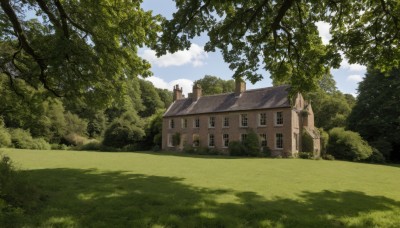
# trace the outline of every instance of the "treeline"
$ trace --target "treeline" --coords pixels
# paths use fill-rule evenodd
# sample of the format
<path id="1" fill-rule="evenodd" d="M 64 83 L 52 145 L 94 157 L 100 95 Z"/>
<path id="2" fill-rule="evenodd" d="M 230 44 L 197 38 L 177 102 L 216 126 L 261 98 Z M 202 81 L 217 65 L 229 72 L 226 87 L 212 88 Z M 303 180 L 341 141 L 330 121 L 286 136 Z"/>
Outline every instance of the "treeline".
<path id="1" fill-rule="evenodd" d="M 0 96 L 2 101 L 0 108 L 0 147 L 10 147 L 32 149 L 64 149 L 70 147 L 77 149 L 84 149 L 133 150 L 140 149 L 145 150 L 160 147 L 161 143 L 161 137 L 162 115 L 164 111 L 172 102 L 172 92 L 165 89 L 155 88 L 151 82 L 138 78 L 128 81 L 126 90 L 120 98 L 113 99 L 111 104 L 94 104 L 87 102 L 83 99 L 77 100 L 70 100 L 66 98 L 57 98 L 48 95 L 48 91 L 42 90 L 35 90 L 15 91 L 9 85 L 10 81 L 5 77 L 0 77 Z"/>
<path id="2" fill-rule="evenodd" d="M 376 162 L 379 163 L 387 161 L 394 162 L 400 161 L 400 102 L 400 71 L 397 69 L 385 74 L 369 67 L 363 81 L 359 83 L 357 100 L 351 94 L 344 94 L 337 90 L 335 83 L 331 75 L 327 75 L 324 79 L 320 81 L 320 85 L 317 91 L 307 94 L 306 98 L 311 101 L 315 117 L 315 125 L 319 128 L 321 135 L 321 146 L 323 155 L 327 158 L 334 158 L 343 160 Z"/>

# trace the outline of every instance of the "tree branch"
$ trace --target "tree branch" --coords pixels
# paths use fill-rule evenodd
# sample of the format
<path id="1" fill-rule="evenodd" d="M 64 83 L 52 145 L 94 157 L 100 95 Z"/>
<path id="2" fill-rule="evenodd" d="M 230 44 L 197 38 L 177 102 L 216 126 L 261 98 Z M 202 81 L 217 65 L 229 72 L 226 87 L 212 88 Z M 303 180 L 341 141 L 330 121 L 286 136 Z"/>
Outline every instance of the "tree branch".
<path id="1" fill-rule="evenodd" d="M 278 36 L 277 31 L 280 27 L 280 23 L 288 10 L 289 10 L 295 0 L 285 0 L 279 9 L 278 13 L 273 22 L 271 26 L 272 29 L 275 42 L 275 44 Z"/>
<path id="2" fill-rule="evenodd" d="M 59 0 L 54 0 L 54 2 L 59 12 L 62 23 L 62 27 L 65 35 L 66 36 L 68 40 L 69 38 L 69 33 L 68 26 L 67 22 L 68 16 L 65 11 Z M 41 1 L 43 0 L 39 0 Z"/>

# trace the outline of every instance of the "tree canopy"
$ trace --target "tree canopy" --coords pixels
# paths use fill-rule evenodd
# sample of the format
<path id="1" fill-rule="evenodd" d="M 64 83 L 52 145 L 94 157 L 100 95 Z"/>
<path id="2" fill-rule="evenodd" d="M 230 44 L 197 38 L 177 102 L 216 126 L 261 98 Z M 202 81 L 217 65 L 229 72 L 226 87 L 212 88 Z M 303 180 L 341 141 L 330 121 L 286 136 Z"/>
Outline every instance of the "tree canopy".
<path id="1" fill-rule="evenodd" d="M 58 96 L 81 97 L 93 103 L 104 104 L 104 102 L 123 93 L 126 89 L 124 84 L 126 80 L 140 75 L 145 77 L 151 74 L 149 70 L 151 64 L 137 56 L 138 46 L 154 46 L 160 26 L 157 21 L 159 17 L 153 17 L 151 12 L 146 12 L 140 8 L 141 1 L 110 0 L 88 1 L 70 0 L 66 1 L 54 0 L 50 1 L 38 0 L 1 0 L 0 17 L 0 77 L 7 77 L 12 88 L 21 95 L 26 85 L 36 88 L 42 87 Z"/>
<path id="2" fill-rule="evenodd" d="M 351 113 L 348 120 L 348 125 L 350 129 L 359 132 L 361 136 L 367 140 L 371 145 L 375 147 L 390 160 L 395 160 L 400 161 L 400 102 L 400 70 L 393 70 L 389 76 L 385 77 L 379 71 L 369 69 L 364 81 L 360 82 L 358 90 L 359 93 L 356 104 Z"/>
<path id="3" fill-rule="evenodd" d="M 233 92 L 235 88 L 235 84 L 234 80 L 224 80 L 215 76 L 207 75 L 205 75 L 204 78 L 195 81 L 194 84 L 198 84 L 201 86 L 203 95 L 211 95 L 224 93 Z"/>
<path id="4" fill-rule="evenodd" d="M 309 91 L 316 87 L 320 79 L 332 68 L 338 68 L 341 61 L 341 52 L 352 63 L 371 65 L 384 71 L 389 71 L 394 67 L 399 67 L 400 48 L 399 44 L 400 32 L 399 22 L 400 14 L 400 2 L 396 0 L 383 0 L 379 1 L 371 0 L 354 1 L 342 0 L 323 0 L 319 1 L 309 0 L 300 1 L 292 0 L 239 0 L 229 1 L 207 0 L 175 0 L 178 9 L 171 20 L 167 20 L 162 24 L 163 33 L 160 38 L 161 44 L 157 45 L 159 55 L 164 54 L 168 51 L 172 52 L 191 47 L 190 39 L 207 32 L 209 40 L 205 47 L 206 51 L 214 51 L 218 48 L 222 52 L 224 59 L 235 72 L 234 77 L 246 78 L 253 83 L 260 80 L 263 76 L 256 71 L 263 68 L 271 73 L 272 79 L 279 81 L 288 80 L 292 86 L 294 92 Z M 332 38 L 327 46 L 322 43 L 316 24 L 319 20 L 331 24 Z"/>

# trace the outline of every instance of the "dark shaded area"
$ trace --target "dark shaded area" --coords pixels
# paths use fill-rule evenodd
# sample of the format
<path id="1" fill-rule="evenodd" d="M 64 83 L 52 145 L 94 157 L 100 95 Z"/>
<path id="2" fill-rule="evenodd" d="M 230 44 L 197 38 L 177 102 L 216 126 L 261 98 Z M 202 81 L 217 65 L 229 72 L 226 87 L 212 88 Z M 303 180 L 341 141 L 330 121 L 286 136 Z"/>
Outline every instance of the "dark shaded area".
<path id="1" fill-rule="evenodd" d="M 369 196 L 362 192 L 348 191 L 303 192 L 299 194 L 299 200 L 279 198 L 269 200 L 253 192 L 238 192 L 227 189 L 210 189 L 198 188 L 184 184 L 180 178 L 153 176 L 115 172 L 100 173 L 95 170 L 63 169 L 45 169 L 41 170 L 24 171 L 32 182 L 37 184 L 48 195 L 45 204 L 32 214 L 26 216 L 25 226 L 34 227 L 42 226 L 64 227 L 68 226 L 85 227 L 150 227 L 154 225 L 161 225 L 167 227 L 273 227 L 281 225 L 285 227 L 322 227 L 345 226 L 340 220 L 345 217 L 356 218 L 362 213 L 381 211 L 400 211 L 400 202 L 385 197 Z M 361 222 L 360 227 L 364 226 L 379 225 L 369 220 Z M 222 200 L 227 196 L 230 200 Z"/>

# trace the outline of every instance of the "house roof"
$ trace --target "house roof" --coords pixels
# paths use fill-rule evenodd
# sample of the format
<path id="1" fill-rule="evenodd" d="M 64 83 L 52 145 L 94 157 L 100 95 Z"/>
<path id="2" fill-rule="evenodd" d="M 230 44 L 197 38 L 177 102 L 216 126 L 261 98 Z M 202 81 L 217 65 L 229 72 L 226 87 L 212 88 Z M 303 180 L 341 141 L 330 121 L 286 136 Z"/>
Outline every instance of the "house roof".
<path id="1" fill-rule="evenodd" d="M 287 107 L 291 107 L 288 96 L 289 88 L 288 84 L 283 86 L 269 87 L 260 89 L 248 90 L 244 92 L 239 96 L 234 93 L 230 93 L 200 97 L 197 101 L 190 98 L 188 98 L 177 100 L 170 106 L 164 115 L 166 117 L 190 115 L 210 113 L 215 113 L 240 111 L 259 109 L 282 108 Z"/>

